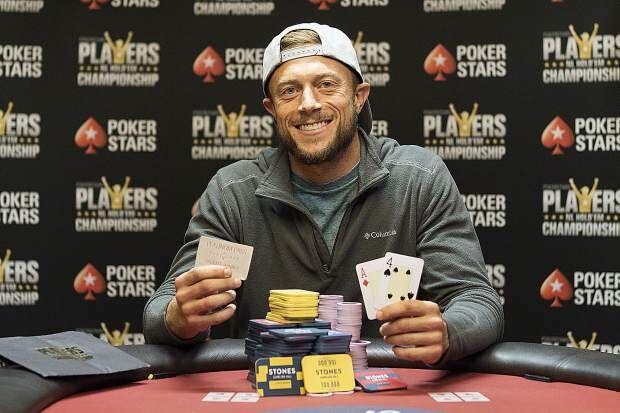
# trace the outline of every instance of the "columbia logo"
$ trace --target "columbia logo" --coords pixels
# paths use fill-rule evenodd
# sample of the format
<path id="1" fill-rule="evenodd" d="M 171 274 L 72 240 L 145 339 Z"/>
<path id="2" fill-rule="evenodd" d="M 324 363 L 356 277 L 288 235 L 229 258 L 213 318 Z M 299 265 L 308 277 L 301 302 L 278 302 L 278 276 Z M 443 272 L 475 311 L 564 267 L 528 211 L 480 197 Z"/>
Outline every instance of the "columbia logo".
<path id="1" fill-rule="evenodd" d="M 368 240 L 371 238 L 375 239 L 376 238 L 382 238 L 396 235 L 397 231 L 394 229 L 391 230 L 383 232 L 375 232 L 375 231 L 368 233 L 367 231 L 363 236 L 364 240 Z"/>

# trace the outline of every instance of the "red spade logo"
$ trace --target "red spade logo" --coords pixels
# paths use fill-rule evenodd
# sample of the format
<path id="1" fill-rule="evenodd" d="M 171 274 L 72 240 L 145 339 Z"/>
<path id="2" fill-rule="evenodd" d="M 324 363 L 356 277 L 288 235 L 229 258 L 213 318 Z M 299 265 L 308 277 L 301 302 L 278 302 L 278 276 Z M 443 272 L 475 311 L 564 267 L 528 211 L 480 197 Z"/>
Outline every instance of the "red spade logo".
<path id="1" fill-rule="evenodd" d="M 455 72 L 456 66 L 456 61 L 450 52 L 442 44 L 438 44 L 427 56 L 424 63 L 424 69 L 428 75 L 436 75 L 434 79 L 436 81 L 446 81 L 444 74 L 451 74 Z"/>
<path id="2" fill-rule="evenodd" d="M 199 76 L 204 76 L 203 82 L 208 83 L 213 83 L 215 80 L 213 76 L 220 76 L 224 73 L 225 65 L 223 60 L 219 54 L 210 46 L 208 46 L 196 58 L 193 65 L 193 72 Z"/>
<path id="3" fill-rule="evenodd" d="M 101 274 L 92 264 L 88 263 L 77 275 L 74 280 L 74 290 L 79 294 L 87 293 L 84 299 L 88 301 L 91 301 L 96 299 L 93 293 L 98 294 L 104 291 L 106 286 L 103 276 Z"/>
<path id="4" fill-rule="evenodd" d="M 541 136 L 541 143 L 549 149 L 554 148 L 552 152 L 553 155 L 560 155 L 564 154 L 562 148 L 566 149 L 570 147 L 574 144 L 575 140 L 573 132 L 566 122 L 557 115 L 545 128 Z"/>
<path id="5" fill-rule="evenodd" d="M 309 0 L 312 4 L 317 5 L 319 5 L 318 10 L 324 11 L 326 10 L 330 10 L 330 9 L 329 5 L 332 4 L 336 3 L 337 0 Z"/>
<path id="6" fill-rule="evenodd" d="M 95 146 L 97 148 L 103 148 L 107 143 L 107 137 L 102 127 L 93 117 L 89 117 L 79 128 L 75 135 L 75 142 L 78 147 L 86 149 L 85 154 L 96 154 Z"/>
<path id="7" fill-rule="evenodd" d="M 540 296 L 546 300 L 554 300 L 550 306 L 555 308 L 562 307 L 560 300 L 565 301 L 571 299 L 573 296 L 573 288 L 568 279 L 564 276 L 560 270 L 556 268 L 544 281 L 540 290 Z"/>
<path id="8" fill-rule="evenodd" d="M 100 9 L 100 5 L 102 5 L 108 2 L 110 0 L 80 0 L 82 3 L 86 4 L 90 3 L 89 8 L 91 10 L 98 10 Z"/>

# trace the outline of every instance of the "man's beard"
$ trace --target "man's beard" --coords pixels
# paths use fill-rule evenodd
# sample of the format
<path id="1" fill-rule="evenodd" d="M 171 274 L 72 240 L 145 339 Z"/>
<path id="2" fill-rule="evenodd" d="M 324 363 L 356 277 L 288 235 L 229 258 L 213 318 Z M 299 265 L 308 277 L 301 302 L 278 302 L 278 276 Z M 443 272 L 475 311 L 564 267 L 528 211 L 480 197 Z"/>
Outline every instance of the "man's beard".
<path id="1" fill-rule="evenodd" d="M 308 152 L 301 149 L 294 140 L 288 130 L 275 120 L 281 144 L 295 159 L 307 165 L 314 165 L 334 160 L 343 154 L 353 140 L 357 128 L 358 118 L 358 114 L 353 104 L 351 104 L 350 110 L 351 116 L 344 116 L 335 133 L 327 147 L 316 152 Z"/>

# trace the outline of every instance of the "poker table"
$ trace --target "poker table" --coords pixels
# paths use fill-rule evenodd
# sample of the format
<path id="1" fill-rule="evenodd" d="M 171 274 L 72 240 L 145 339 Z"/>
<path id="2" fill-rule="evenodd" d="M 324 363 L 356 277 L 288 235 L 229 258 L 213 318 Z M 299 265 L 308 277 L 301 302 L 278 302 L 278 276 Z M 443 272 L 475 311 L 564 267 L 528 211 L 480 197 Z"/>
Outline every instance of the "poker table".
<path id="1" fill-rule="evenodd" d="M 335 395 L 327 397 L 291 396 L 263 397 L 257 403 L 207 402 L 201 400 L 208 392 L 253 392 L 246 378 L 248 362 L 244 354 L 243 340 L 222 339 L 213 340 L 185 349 L 159 345 L 120 346 L 122 350 L 150 364 L 148 369 L 106 375 L 45 379 L 22 368 L 0 367 L 0 412 L 125 412 L 161 411 L 188 412 L 276 412 L 280 413 L 333 412 L 390 413 L 437 412 L 513 412 L 519 410 L 534 412 L 620 412 L 620 356 L 579 349 L 528 343 L 506 342 L 497 344 L 480 353 L 435 369 L 419 363 L 411 363 L 396 359 L 388 346 L 381 342 L 373 342 L 368 348 L 368 359 L 370 367 L 391 367 L 408 384 L 408 389 L 374 393 L 356 392 L 350 395 Z M 428 394 L 438 392 L 479 392 L 490 400 L 473 402 L 437 402 Z M 151 373 L 156 379 L 146 380 Z"/>

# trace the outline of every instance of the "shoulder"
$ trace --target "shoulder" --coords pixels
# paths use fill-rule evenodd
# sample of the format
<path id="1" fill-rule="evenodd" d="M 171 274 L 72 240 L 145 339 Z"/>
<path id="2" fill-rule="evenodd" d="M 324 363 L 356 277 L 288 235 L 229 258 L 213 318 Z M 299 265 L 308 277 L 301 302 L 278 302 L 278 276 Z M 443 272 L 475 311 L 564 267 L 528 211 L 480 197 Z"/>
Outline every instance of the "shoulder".
<path id="1" fill-rule="evenodd" d="M 377 152 L 383 164 L 391 170 L 396 169 L 408 169 L 412 172 L 416 172 L 423 175 L 432 175 L 436 173 L 438 169 L 442 168 L 444 164 L 440 157 L 428 149 L 415 145 L 400 145 L 396 140 L 386 137 L 377 137 L 376 142 Z"/>
<path id="2" fill-rule="evenodd" d="M 216 179 L 221 190 L 236 184 L 241 184 L 245 182 L 252 183 L 257 183 L 262 179 L 272 163 L 275 162 L 280 152 L 275 148 L 266 148 L 260 153 L 256 159 L 250 160 L 239 160 L 218 170 L 214 179 Z"/>

